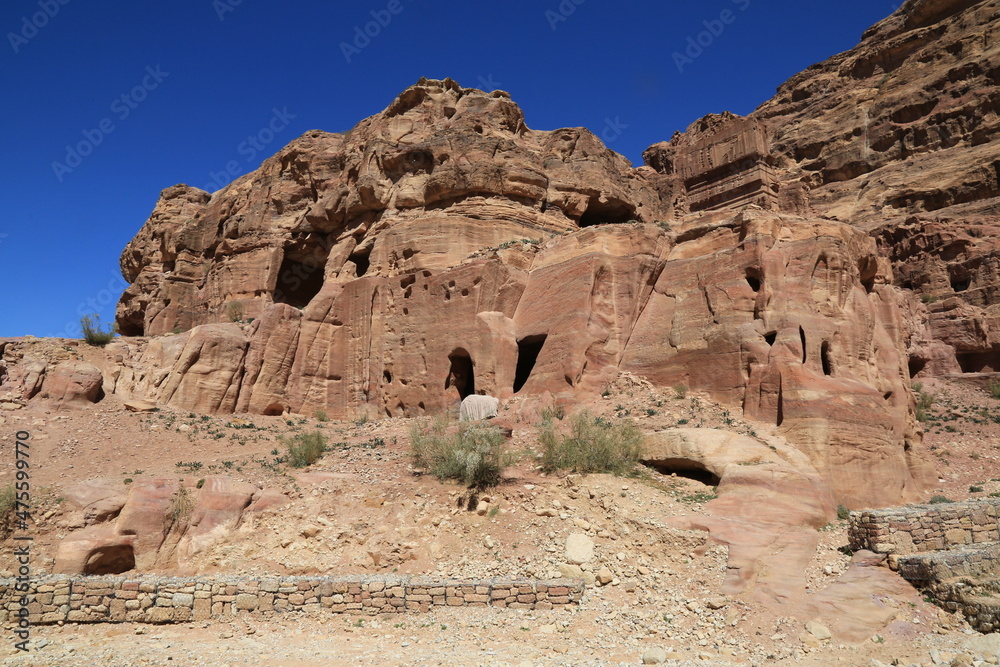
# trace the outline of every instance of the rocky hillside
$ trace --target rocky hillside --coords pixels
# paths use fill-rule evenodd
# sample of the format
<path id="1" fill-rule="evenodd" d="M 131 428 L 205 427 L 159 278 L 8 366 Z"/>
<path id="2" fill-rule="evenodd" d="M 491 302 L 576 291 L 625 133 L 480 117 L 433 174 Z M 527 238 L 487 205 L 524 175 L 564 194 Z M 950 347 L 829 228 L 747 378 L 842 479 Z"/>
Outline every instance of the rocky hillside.
<path id="1" fill-rule="evenodd" d="M 846 504 L 897 502 L 912 497 L 931 480 L 910 388 L 910 376 L 1000 370 L 992 312 L 997 272 L 991 231 L 997 222 L 997 1 L 912 0 L 866 33 L 859 46 L 796 75 L 750 117 L 713 114 L 645 152 L 646 165 L 634 168 L 585 129 L 532 131 L 508 94 L 463 88 L 451 80 L 422 80 L 344 135 L 310 131 L 216 194 L 181 185 L 164 190 L 154 212 L 121 257 L 130 285 L 119 303 L 115 366 L 106 370 L 105 390 L 197 412 L 415 416 L 444 412 L 474 392 L 571 406 L 593 399 L 623 370 L 646 377 L 659 386 L 684 385 L 776 428 L 805 453 Z M 28 375 L 7 385 L 27 401 L 42 387 L 37 375 L 29 390 Z"/>

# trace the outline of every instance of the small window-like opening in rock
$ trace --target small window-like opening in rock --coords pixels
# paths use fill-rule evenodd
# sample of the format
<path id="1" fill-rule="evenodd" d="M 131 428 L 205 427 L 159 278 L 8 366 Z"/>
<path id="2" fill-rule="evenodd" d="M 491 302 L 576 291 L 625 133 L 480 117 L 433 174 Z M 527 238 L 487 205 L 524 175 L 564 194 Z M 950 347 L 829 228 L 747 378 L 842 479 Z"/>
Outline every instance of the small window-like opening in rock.
<path id="1" fill-rule="evenodd" d="M 528 380 L 537 360 L 539 354 L 545 342 L 547 335 L 535 335 L 526 337 L 518 341 L 518 355 L 516 364 L 515 377 L 513 385 L 513 392 L 518 392 Z"/>
<path id="2" fill-rule="evenodd" d="M 445 384 L 445 390 L 453 387 L 458 391 L 460 398 L 464 398 L 475 393 L 474 364 L 468 352 L 462 348 L 458 348 L 449 355 L 450 369 Z"/>
<path id="3" fill-rule="evenodd" d="M 93 550 L 88 557 L 85 565 L 83 574 L 92 575 L 108 575 L 124 573 L 135 568 L 135 560 L 133 548 L 128 545 L 116 545 L 100 547 Z"/>
<path id="4" fill-rule="evenodd" d="M 874 288 L 875 280 L 874 276 L 870 278 L 862 278 L 861 283 L 866 292 L 867 293 L 871 293 Z"/>
<path id="5" fill-rule="evenodd" d="M 675 459 L 651 460 L 642 460 L 644 465 L 664 475 L 670 475 L 675 474 L 680 477 L 694 480 L 713 487 L 720 483 L 720 478 L 709 470 L 699 461 L 688 459 L 677 458 Z"/>
<path id="6" fill-rule="evenodd" d="M 762 282 L 761 283 L 762 277 L 760 271 L 755 268 L 747 268 L 745 276 L 748 284 L 754 293 L 758 292 L 761 288 Z"/>
<path id="7" fill-rule="evenodd" d="M 392 381 L 392 375 L 390 371 L 388 370 L 384 370 L 383 373 L 383 379 L 386 384 L 390 384 Z"/>
<path id="8" fill-rule="evenodd" d="M 886 400 L 890 400 L 893 395 L 893 391 L 888 391 L 883 394 L 883 399 Z"/>
<path id="9" fill-rule="evenodd" d="M 926 360 L 911 356 L 908 361 L 908 366 L 909 374 L 911 378 L 917 377 L 926 365 Z"/>
<path id="10" fill-rule="evenodd" d="M 833 369 L 830 353 L 830 342 L 824 341 L 821 346 L 821 361 L 824 375 L 828 376 L 832 375 Z"/>
<path id="11" fill-rule="evenodd" d="M 286 255 L 279 269 L 273 297 L 274 303 L 284 303 L 297 308 L 301 308 L 307 305 L 319 292 L 323 285 L 324 279 L 324 262 L 316 261 L 299 261 Z"/>
<path id="12" fill-rule="evenodd" d="M 580 227 L 584 227 L 601 224 L 618 224 L 627 222 L 636 218 L 635 208 L 630 205 L 619 200 L 611 199 L 602 203 L 599 197 L 590 197 L 587 208 L 578 223 Z"/>
<path id="13" fill-rule="evenodd" d="M 963 292 L 969 289 L 971 283 L 970 279 L 966 278 L 958 279 L 954 277 L 951 281 L 951 285 L 954 292 Z"/>
<path id="14" fill-rule="evenodd" d="M 773 346 L 776 341 L 777 332 L 770 332 L 765 335 L 765 340 L 769 346 Z"/>
<path id="15" fill-rule="evenodd" d="M 807 355 L 806 336 L 803 328 L 800 326 L 799 328 L 800 338 L 802 349 L 802 363 L 805 364 L 807 360 Z"/>
<path id="16" fill-rule="evenodd" d="M 370 263 L 370 250 L 355 252 L 349 256 L 348 260 L 354 263 L 356 270 L 355 272 L 357 277 L 361 277 L 365 275 L 369 269 Z"/>

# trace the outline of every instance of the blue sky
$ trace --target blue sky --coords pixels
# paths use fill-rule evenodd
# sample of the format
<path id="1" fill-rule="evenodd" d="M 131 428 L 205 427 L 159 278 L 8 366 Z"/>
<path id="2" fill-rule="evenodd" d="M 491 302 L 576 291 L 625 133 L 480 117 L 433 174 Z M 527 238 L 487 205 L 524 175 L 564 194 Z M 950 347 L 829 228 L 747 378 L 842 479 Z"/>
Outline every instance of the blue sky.
<path id="1" fill-rule="evenodd" d="M 655 3 L 566 0 L 487 2 L 412 0 L 265 3 L 261 0 L 192 0 L 86 3 L 81 0 L 7 0 L 0 9 L 0 79 L 2 83 L 0 139 L 0 336 L 79 336 L 79 315 L 96 311 L 108 323 L 125 284 L 118 268 L 119 254 L 149 215 L 162 189 L 181 182 L 211 190 L 257 167 L 261 161 L 307 130 L 343 131 L 387 106 L 398 93 L 421 77 L 452 78 L 464 86 L 507 90 L 524 110 L 528 127 L 540 130 L 584 126 L 611 139 L 609 146 L 640 165 L 642 150 L 709 112 L 749 113 L 793 73 L 855 45 L 865 29 L 897 8 L 886 0 L 721 0 Z"/>

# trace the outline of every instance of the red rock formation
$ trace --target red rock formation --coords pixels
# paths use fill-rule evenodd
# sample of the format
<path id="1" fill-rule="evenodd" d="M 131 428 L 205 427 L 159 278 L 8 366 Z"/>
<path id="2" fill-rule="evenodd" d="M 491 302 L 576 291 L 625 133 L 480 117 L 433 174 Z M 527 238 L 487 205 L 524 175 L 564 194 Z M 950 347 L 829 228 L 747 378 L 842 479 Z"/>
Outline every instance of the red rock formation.
<path id="1" fill-rule="evenodd" d="M 713 114 L 645 152 L 647 166 L 633 168 L 585 129 L 532 132 L 507 94 L 464 89 L 451 81 L 418 81 L 387 108 L 344 134 L 308 132 L 244 177 L 214 195 L 182 185 L 165 190 L 153 214 L 122 256 L 122 271 L 132 283 L 119 304 L 118 325 L 124 334 L 161 337 L 122 341 L 114 390 L 197 411 L 231 412 L 417 415 L 442 411 L 470 393 L 544 395 L 567 404 L 593 396 L 622 369 L 664 384 L 684 383 L 778 427 L 848 506 L 883 504 L 912 498 L 932 474 L 922 455 L 908 377 L 922 354 L 940 371 L 992 364 L 980 357 L 991 339 L 992 262 L 980 260 L 992 244 L 957 241 L 920 218 L 902 225 L 904 214 L 950 209 L 977 215 L 997 210 L 997 8 L 1000 1 L 912 0 L 868 32 L 859 46 L 795 76 L 749 118 Z M 930 283 L 968 294 L 926 310 L 907 293 L 926 274 Z M 890 221 L 873 239 L 867 231 Z"/>

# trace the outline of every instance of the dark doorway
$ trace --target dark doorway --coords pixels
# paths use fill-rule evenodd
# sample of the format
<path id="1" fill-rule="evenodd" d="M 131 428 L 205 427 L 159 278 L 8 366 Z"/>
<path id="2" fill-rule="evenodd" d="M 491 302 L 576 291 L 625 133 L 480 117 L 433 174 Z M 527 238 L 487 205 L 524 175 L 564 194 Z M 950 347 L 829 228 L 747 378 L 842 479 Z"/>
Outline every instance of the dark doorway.
<path id="1" fill-rule="evenodd" d="M 135 561 L 133 548 L 128 545 L 117 545 L 100 547 L 91 552 L 86 562 L 84 574 L 93 575 L 104 575 L 124 573 L 135 568 Z"/>
<path id="2" fill-rule="evenodd" d="M 370 248 L 363 251 L 356 252 L 349 256 L 349 260 L 355 264 L 356 270 L 356 276 L 360 278 L 366 274 L 370 266 Z"/>
<path id="3" fill-rule="evenodd" d="M 832 361 L 830 355 L 830 343 L 824 340 L 821 347 L 821 358 L 824 375 L 831 376 L 833 371 Z"/>
<path id="4" fill-rule="evenodd" d="M 279 270 L 273 298 L 275 303 L 284 303 L 297 308 L 301 308 L 307 305 L 318 293 L 322 287 L 324 280 L 324 264 L 319 262 L 301 261 L 286 256 L 282 262 Z"/>
<path id="5" fill-rule="evenodd" d="M 450 367 L 448 376 L 445 383 L 445 388 L 455 387 L 458 391 L 461 398 L 463 399 L 468 396 L 475 393 L 474 365 L 470 355 L 466 350 L 460 348 L 449 354 Z"/>
<path id="6" fill-rule="evenodd" d="M 670 459 L 641 461 L 644 465 L 664 475 L 675 474 L 680 477 L 694 480 L 713 487 L 719 485 L 720 479 L 717 475 L 707 469 L 702 462 L 691 459 Z"/>
<path id="7" fill-rule="evenodd" d="M 513 389 L 515 393 L 519 391 L 528 380 L 537 360 L 539 354 L 545 342 L 547 335 L 543 334 L 526 337 L 518 341 L 518 354 Z"/>
<path id="8" fill-rule="evenodd" d="M 579 228 L 601 224 L 619 224 L 628 222 L 637 218 L 635 208 L 626 202 L 612 198 L 606 198 L 603 203 L 599 196 L 591 196 L 586 210 L 579 220 Z"/>

